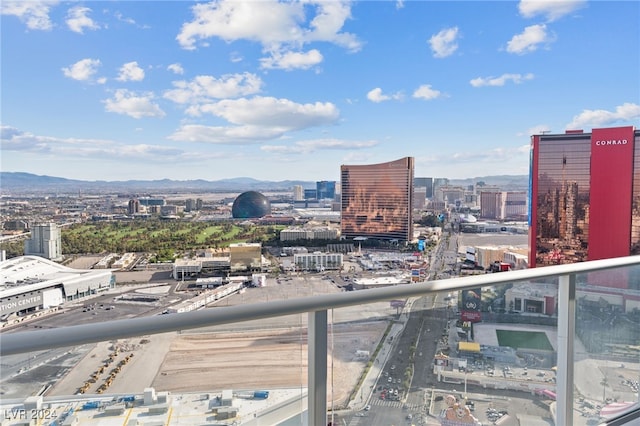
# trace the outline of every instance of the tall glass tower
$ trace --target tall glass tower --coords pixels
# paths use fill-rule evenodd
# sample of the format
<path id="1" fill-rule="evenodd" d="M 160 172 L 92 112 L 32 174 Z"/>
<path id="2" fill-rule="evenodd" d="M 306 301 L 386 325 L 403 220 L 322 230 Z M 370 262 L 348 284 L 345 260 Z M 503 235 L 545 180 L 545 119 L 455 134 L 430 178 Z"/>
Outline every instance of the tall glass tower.
<path id="1" fill-rule="evenodd" d="M 593 129 L 591 134 L 580 131 L 570 131 L 564 134 L 545 134 L 532 136 L 530 206 L 530 267 L 569 263 L 640 254 L 640 133 L 631 126 L 613 128 Z M 620 280 L 613 284 L 620 287 L 626 286 L 626 280 Z"/>
<path id="2" fill-rule="evenodd" d="M 414 187 L 414 157 L 406 157 L 401 159 L 385 163 L 366 165 L 341 165 L 341 232 L 343 237 L 350 238 L 362 237 L 367 238 L 406 241 L 411 241 L 413 234 L 412 207 Z"/>

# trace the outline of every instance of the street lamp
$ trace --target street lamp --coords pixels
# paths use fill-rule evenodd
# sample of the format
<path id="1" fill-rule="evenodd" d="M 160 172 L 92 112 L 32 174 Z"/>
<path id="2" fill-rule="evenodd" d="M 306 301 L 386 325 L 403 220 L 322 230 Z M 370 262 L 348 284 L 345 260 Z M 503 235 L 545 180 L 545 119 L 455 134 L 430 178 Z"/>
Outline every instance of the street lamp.
<path id="1" fill-rule="evenodd" d="M 605 378 L 604 376 L 601 382 L 601 383 L 603 386 L 603 403 L 607 402 L 606 401 L 606 387 L 608 383 L 606 376 Z"/>
<path id="2" fill-rule="evenodd" d="M 465 402 L 466 404 L 467 396 L 467 370 L 465 366 L 464 377 L 464 396 Z"/>

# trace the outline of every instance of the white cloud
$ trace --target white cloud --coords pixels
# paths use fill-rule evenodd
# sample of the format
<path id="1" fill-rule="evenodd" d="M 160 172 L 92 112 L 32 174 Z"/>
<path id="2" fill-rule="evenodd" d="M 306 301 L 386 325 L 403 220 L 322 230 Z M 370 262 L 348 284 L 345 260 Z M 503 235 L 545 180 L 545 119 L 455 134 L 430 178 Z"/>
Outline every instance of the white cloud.
<path id="1" fill-rule="evenodd" d="M 400 9 L 404 8 L 404 0 L 396 0 L 396 9 Z"/>
<path id="2" fill-rule="evenodd" d="M 533 73 L 529 73 L 524 75 L 520 74 L 504 74 L 499 77 L 479 77 L 471 80 L 470 83 L 473 87 L 494 86 L 503 86 L 509 81 L 510 81 L 516 84 L 520 84 L 524 81 L 533 79 L 534 77 Z"/>
<path id="3" fill-rule="evenodd" d="M 173 82 L 174 89 L 168 90 L 164 92 L 163 97 L 179 104 L 195 104 L 209 101 L 216 99 L 232 98 L 255 94 L 260 92 L 263 82 L 257 75 L 250 73 L 244 73 L 240 74 L 230 74 L 224 75 L 219 78 L 205 75 L 197 76 L 190 81 L 186 81 L 182 80 Z"/>
<path id="4" fill-rule="evenodd" d="M 231 123 L 235 124 L 260 126 L 290 130 L 297 130 L 334 123 L 339 118 L 339 110 L 331 103 L 323 103 L 319 102 L 303 104 L 296 103 L 289 100 L 270 97 L 255 97 L 250 99 L 242 98 L 232 100 L 228 99 L 215 103 L 203 105 L 199 108 L 203 112 L 224 118 Z"/>
<path id="5" fill-rule="evenodd" d="M 317 14 L 310 23 L 311 29 L 306 29 L 304 33 L 304 41 L 307 42 L 319 41 L 324 42 L 330 42 L 343 47 L 353 52 L 360 50 L 362 45 L 360 41 L 353 34 L 341 32 L 341 30 L 347 20 L 351 18 L 351 0 L 333 1 L 318 0 L 318 1 L 308 3 L 315 5 Z"/>
<path id="6" fill-rule="evenodd" d="M 0 137 L 3 151 L 18 151 L 45 154 L 53 154 L 68 157 L 84 158 L 92 157 L 99 161 L 107 158 L 120 160 L 125 159 L 135 160 L 143 159 L 149 161 L 173 161 L 177 159 L 191 157 L 191 154 L 183 150 L 164 146 L 144 144 L 124 144 L 113 140 L 72 138 L 61 138 L 53 136 L 45 136 L 37 135 L 8 126 L 0 126 Z"/>
<path id="7" fill-rule="evenodd" d="M 457 27 L 454 27 L 445 29 L 434 35 L 428 40 L 431 48 L 434 53 L 434 57 L 439 58 L 447 57 L 453 54 L 458 48 L 457 40 L 459 31 Z"/>
<path id="8" fill-rule="evenodd" d="M 247 144 L 274 139 L 284 136 L 288 132 L 302 130 L 308 128 L 332 124 L 338 120 L 339 113 L 336 107 L 330 103 L 298 104 L 286 99 L 279 99 L 268 97 L 255 97 L 250 99 L 225 100 L 215 103 L 207 104 L 196 107 L 199 113 L 208 113 L 224 119 L 233 125 L 229 126 L 184 125 L 170 136 L 169 139 L 197 142 L 204 142 L 220 144 Z"/>
<path id="9" fill-rule="evenodd" d="M 58 1 L 2 1 L 0 4 L 0 14 L 5 15 L 15 16 L 27 25 L 27 28 L 34 30 L 50 30 L 53 26 L 49 16 L 50 8 L 53 6 L 58 4 Z"/>
<path id="10" fill-rule="evenodd" d="M 272 52 L 270 57 L 260 58 L 261 68 L 266 69 L 282 69 L 286 70 L 301 69 L 307 69 L 320 63 L 323 61 L 323 56 L 317 49 L 313 49 L 307 52 Z"/>
<path id="11" fill-rule="evenodd" d="M 542 24 L 528 26 L 524 29 L 523 33 L 516 35 L 507 43 L 507 51 L 510 53 L 520 54 L 520 55 L 532 52 L 538 49 L 539 45 L 545 43 L 550 43 L 555 41 L 555 37 L 547 33 L 546 25 Z"/>
<path id="12" fill-rule="evenodd" d="M 152 93 L 147 93 L 137 94 L 125 89 L 117 89 L 113 97 L 104 101 L 106 111 L 126 115 L 138 119 L 145 117 L 164 117 L 165 113 L 161 110 L 159 106 L 153 102 L 154 97 Z"/>
<path id="13" fill-rule="evenodd" d="M 137 61 L 126 63 L 120 68 L 119 76 L 117 78 L 118 81 L 141 81 L 145 78 L 145 73 L 143 69 L 139 67 Z"/>
<path id="14" fill-rule="evenodd" d="M 368 150 L 357 150 L 345 154 L 342 158 L 341 164 L 370 164 L 376 162 L 380 162 L 380 160 L 375 158 L 374 153 Z"/>
<path id="15" fill-rule="evenodd" d="M 444 96 L 441 92 L 432 88 L 431 85 L 425 85 L 422 85 L 415 90 L 412 96 L 416 98 L 428 100 L 435 99 Z"/>
<path id="16" fill-rule="evenodd" d="M 630 122 L 640 119 L 640 105 L 632 103 L 625 103 L 616 107 L 615 111 L 599 110 L 585 110 L 579 114 L 573 117 L 573 119 L 566 127 L 566 129 L 581 129 L 589 127 L 600 127 L 622 122 Z"/>
<path id="17" fill-rule="evenodd" d="M 130 25 L 134 25 L 138 28 L 143 29 L 149 29 L 150 27 L 149 25 L 145 24 L 139 24 L 132 18 L 124 16 L 120 11 L 115 11 L 113 14 L 115 18 L 119 21 Z M 109 12 L 105 10 L 105 13 Z"/>
<path id="18" fill-rule="evenodd" d="M 520 135 L 517 136 L 524 136 L 528 137 L 534 135 L 538 135 L 550 132 L 551 130 L 550 126 L 549 126 L 545 124 L 542 124 L 538 125 L 528 129 L 526 134 Z"/>
<path id="19" fill-rule="evenodd" d="M 238 145 L 253 144 L 263 141 L 273 139 L 280 136 L 285 132 L 281 129 L 268 129 L 258 126 L 237 126 L 231 127 L 198 125 L 191 124 L 181 126 L 178 130 L 169 136 L 168 139 L 177 141 L 198 142 L 217 144 L 234 144 Z"/>
<path id="20" fill-rule="evenodd" d="M 353 51 L 359 50 L 362 44 L 354 35 L 341 31 L 345 21 L 351 17 L 350 1 L 330 1 L 280 2 L 276 0 L 266 0 L 258 2 L 247 0 L 219 0 L 195 5 L 191 8 L 195 19 L 184 23 L 176 38 L 183 49 L 195 50 L 197 41 L 217 37 L 229 42 L 242 39 L 260 43 L 267 52 L 286 46 L 299 48 L 306 43 L 321 41 L 333 43 Z M 306 25 L 307 15 L 313 16 L 312 20 Z"/>
<path id="21" fill-rule="evenodd" d="M 522 146 L 503 148 L 505 147 L 499 147 L 480 152 L 470 152 L 468 151 L 454 154 L 449 158 L 454 162 L 476 162 L 474 161 L 483 162 L 494 162 L 509 161 L 522 156 L 527 155 L 530 151 L 530 145 L 520 145 Z"/>
<path id="22" fill-rule="evenodd" d="M 402 92 L 397 92 L 394 94 L 389 95 L 383 94 L 381 88 L 375 88 L 367 93 L 367 99 L 373 102 L 378 103 L 385 101 L 392 100 L 398 100 L 402 99 Z"/>
<path id="23" fill-rule="evenodd" d="M 529 154 L 531 147 L 528 145 L 521 145 L 519 146 L 506 148 L 498 147 L 479 152 L 474 152 L 468 151 L 455 153 L 448 158 L 454 163 L 479 162 L 488 162 L 493 163 L 507 161 L 511 161 L 515 159 Z"/>
<path id="24" fill-rule="evenodd" d="M 305 154 L 321 150 L 341 150 L 368 149 L 376 146 L 380 143 L 376 141 L 351 141 L 335 139 L 318 139 L 312 140 L 299 141 L 290 146 L 284 145 L 263 145 L 260 149 L 267 152 L 280 153 Z"/>
<path id="25" fill-rule="evenodd" d="M 101 65 L 101 61 L 97 59 L 93 59 L 87 58 L 88 59 L 83 59 L 66 68 L 61 68 L 65 76 L 75 80 L 84 81 L 90 81 L 95 73 L 97 72 L 97 68 Z"/>
<path id="26" fill-rule="evenodd" d="M 521 15 L 526 18 L 532 18 L 540 15 L 545 16 L 548 21 L 554 21 L 583 7 L 587 4 L 586 0 L 567 0 L 569 1 L 557 0 L 553 1 L 547 0 L 521 0 L 518 7 Z"/>
<path id="27" fill-rule="evenodd" d="M 250 2 L 221 0 L 223 1 L 197 4 L 191 8 L 194 16 L 193 21 L 184 23 L 176 38 L 181 46 L 186 49 L 195 49 L 197 40 L 219 37 L 229 42 L 234 40 L 245 39 L 259 42 L 265 45 L 285 42 L 293 38 L 302 36 L 302 30 L 298 23 L 304 19 L 303 6 L 299 3 L 278 3 L 271 1 Z"/>
<path id="28" fill-rule="evenodd" d="M 70 30 L 79 33 L 83 35 L 84 29 L 95 30 L 99 29 L 101 27 L 93 21 L 88 15 L 92 11 L 89 8 L 81 6 L 74 6 L 68 10 L 67 15 L 66 23 Z"/>
<path id="29" fill-rule="evenodd" d="M 454 168 L 460 166 L 464 166 L 470 177 L 476 173 L 485 173 L 489 166 L 495 168 L 499 167 L 504 171 L 504 165 L 508 164 L 512 167 L 522 168 L 523 170 L 512 171 L 506 173 L 513 174 L 528 173 L 528 161 L 526 161 L 530 152 L 530 144 L 511 147 L 503 147 L 485 148 L 476 151 L 470 150 L 460 152 L 444 153 L 436 153 L 430 156 L 417 157 L 416 162 L 431 168 L 442 164 L 446 164 L 448 169 Z M 475 168 L 478 171 L 469 171 L 468 167 Z"/>
<path id="30" fill-rule="evenodd" d="M 184 74 L 184 70 L 180 63 L 173 63 L 168 66 L 167 69 L 175 74 L 179 74 L 180 75 Z"/>
<path id="31" fill-rule="evenodd" d="M 127 23 L 128 24 L 135 25 L 136 23 L 134 19 L 126 17 L 120 12 L 118 11 L 117 10 L 114 14 L 115 17 L 121 22 Z"/>

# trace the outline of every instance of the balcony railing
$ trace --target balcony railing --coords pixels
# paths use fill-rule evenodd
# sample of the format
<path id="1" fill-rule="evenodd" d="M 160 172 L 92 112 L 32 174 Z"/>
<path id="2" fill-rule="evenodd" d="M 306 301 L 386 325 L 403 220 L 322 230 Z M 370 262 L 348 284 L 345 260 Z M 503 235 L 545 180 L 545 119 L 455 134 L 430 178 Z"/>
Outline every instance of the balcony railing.
<path id="1" fill-rule="evenodd" d="M 598 284 L 586 278 L 591 274 L 604 271 L 610 276 L 616 271 L 640 270 L 640 256 L 627 257 L 491 274 L 462 277 L 359 291 L 335 293 L 194 311 L 185 313 L 128 319 L 43 330 L 24 331 L 0 334 L 0 355 L 5 356 L 55 348 L 176 331 L 180 331 L 304 313 L 308 314 L 308 368 L 307 373 L 308 425 L 326 425 L 327 408 L 327 367 L 329 324 L 328 313 L 335 309 L 387 301 L 518 283 L 545 282 L 557 286 L 557 307 L 546 313 L 557 319 L 557 331 L 555 392 L 556 398 L 555 423 L 559 425 L 573 425 L 576 406 L 574 393 L 576 377 L 587 372 L 575 372 L 577 335 L 576 322 L 578 305 L 582 298 L 575 296 L 583 286 L 590 288 Z M 640 303 L 640 293 L 624 285 L 619 288 L 600 287 L 603 296 L 612 295 L 623 300 L 623 306 L 613 312 L 625 313 L 625 303 Z M 616 420 L 610 420 L 607 424 L 636 424 L 640 415 L 636 388 L 634 406 Z M 621 371 L 630 369 L 637 379 L 640 360 L 636 354 L 635 367 L 620 366 Z M 526 313 L 523 306 L 505 307 L 510 311 L 520 311 L 525 319 Z M 639 333 L 630 337 L 634 344 L 636 352 L 640 344 Z M 597 303 L 606 303 L 591 296 L 591 302 L 598 311 Z M 634 274 L 626 273 L 627 280 Z M 606 382 L 603 387 L 606 392 Z"/>

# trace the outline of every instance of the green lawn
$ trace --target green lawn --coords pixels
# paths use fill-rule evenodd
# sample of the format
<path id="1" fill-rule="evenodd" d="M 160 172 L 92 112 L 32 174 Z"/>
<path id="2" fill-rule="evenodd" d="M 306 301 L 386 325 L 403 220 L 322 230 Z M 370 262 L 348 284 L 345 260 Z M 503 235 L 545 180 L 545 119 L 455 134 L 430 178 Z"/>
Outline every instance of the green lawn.
<path id="1" fill-rule="evenodd" d="M 204 243 L 211 235 L 218 234 L 221 232 L 222 227 L 218 226 L 208 226 L 208 227 L 204 229 L 201 233 L 196 236 L 196 242 L 200 244 Z"/>
<path id="2" fill-rule="evenodd" d="M 523 331 L 509 330 L 496 330 L 499 346 L 506 346 L 518 349 L 535 349 L 552 351 L 553 348 L 544 332 Z"/>
<path id="3" fill-rule="evenodd" d="M 277 235 L 278 227 L 242 226 L 228 222 L 220 224 L 214 223 L 148 220 L 150 221 L 106 222 L 79 224 L 63 229 L 63 246 L 67 248 L 67 253 L 96 253 L 104 251 L 146 251 L 150 252 L 171 247 L 177 247 L 182 250 L 190 250 L 196 248 L 217 247 L 225 247 L 232 243 L 254 241 L 252 242 L 265 241 Z"/>

